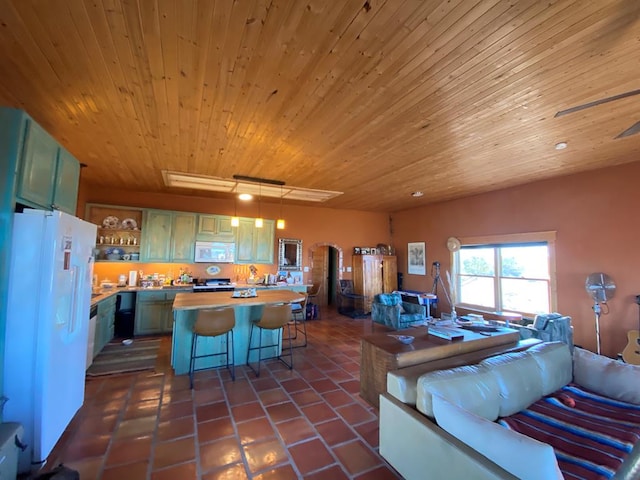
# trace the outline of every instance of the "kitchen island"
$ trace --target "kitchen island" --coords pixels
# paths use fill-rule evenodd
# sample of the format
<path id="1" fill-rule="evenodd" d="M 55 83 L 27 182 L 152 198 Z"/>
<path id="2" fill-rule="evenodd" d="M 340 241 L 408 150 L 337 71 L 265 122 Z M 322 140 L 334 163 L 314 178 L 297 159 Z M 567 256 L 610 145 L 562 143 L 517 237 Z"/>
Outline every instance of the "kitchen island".
<path id="1" fill-rule="evenodd" d="M 176 375 L 187 374 L 189 369 L 192 335 L 192 329 L 198 310 L 230 306 L 234 307 L 236 324 L 233 330 L 233 348 L 235 365 L 242 365 L 246 364 L 249 342 L 250 322 L 260 319 L 263 305 L 294 302 L 301 300 L 301 295 L 291 290 L 285 288 L 257 290 L 257 297 L 241 298 L 232 298 L 232 292 L 177 293 L 173 305 L 174 317 L 171 358 L 171 363 Z M 213 353 L 225 351 L 225 335 L 213 338 L 201 337 L 199 341 L 198 352 L 208 352 Z M 219 366 L 225 364 L 224 356 L 199 360 L 196 368 L 202 368 L 208 366 Z M 278 331 L 270 332 L 264 331 L 263 336 L 263 343 L 275 343 Z M 263 357 L 277 356 L 280 346 L 263 351 Z M 256 346 L 258 338 L 255 334 L 252 346 Z"/>

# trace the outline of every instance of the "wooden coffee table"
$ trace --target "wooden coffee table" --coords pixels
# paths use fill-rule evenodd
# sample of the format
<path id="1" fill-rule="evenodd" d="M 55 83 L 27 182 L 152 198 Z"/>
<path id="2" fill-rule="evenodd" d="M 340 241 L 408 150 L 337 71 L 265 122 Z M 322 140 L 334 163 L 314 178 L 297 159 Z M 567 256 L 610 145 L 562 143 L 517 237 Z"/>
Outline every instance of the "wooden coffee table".
<path id="1" fill-rule="evenodd" d="M 502 328 L 488 335 L 461 329 L 464 333 L 464 338 L 452 341 L 429 335 L 425 326 L 413 328 L 374 334 L 363 337 L 361 341 L 360 386 L 360 395 L 369 403 L 377 408 L 379 404 L 379 394 L 386 391 L 386 376 L 389 371 L 461 355 L 498 346 L 513 347 L 519 342 L 519 333 L 515 330 L 507 328 Z M 391 336 L 396 334 L 409 335 L 416 337 L 410 345 L 403 344 Z"/>

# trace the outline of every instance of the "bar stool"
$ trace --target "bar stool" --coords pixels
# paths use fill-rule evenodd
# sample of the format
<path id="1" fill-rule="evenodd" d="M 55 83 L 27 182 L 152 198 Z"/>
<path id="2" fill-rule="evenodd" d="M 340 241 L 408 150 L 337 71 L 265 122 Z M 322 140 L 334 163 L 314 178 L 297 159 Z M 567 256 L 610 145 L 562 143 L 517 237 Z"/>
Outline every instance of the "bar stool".
<path id="1" fill-rule="evenodd" d="M 193 375 L 195 371 L 205 370 L 212 368 L 219 368 L 216 366 L 204 367 L 196 369 L 195 364 L 197 359 L 215 357 L 222 355 L 226 355 L 226 366 L 230 371 L 233 382 L 235 379 L 233 345 L 233 329 L 235 325 L 235 312 L 233 307 L 227 307 L 218 309 L 204 309 L 198 311 L 196 320 L 192 329 L 193 335 L 192 339 L 190 365 L 189 369 L 190 383 L 190 388 L 193 389 Z M 224 334 L 226 337 L 226 351 L 218 353 L 212 353 L 197 355 L 197 341 L 199 337 L 216 337 Z"/>
<path id="2" fill-rule="evenodd" d="M 291 301 L 291 309 L 292 319 L 290 323 L 292 323 L 294 327 L 294 333 L 293 340 L 297 340 L 298 332 L 300 332 L 304 337 L 304 343 L 294 345 L 293 348 L 303 347 L 307 347 L 306 315 L 306 306 L 308 298 L 307 294 L 301 294 L 301 299 L 296 301 Z M 298 326 L 301 325 L 302 329 Z"/>
<path id="3" fill-rule="evenodd" d="M 289 303 L 281 304 L 265 305 L 260 319 L 251 323 L 249 342 L 249 346 L 247 354 L 247 364 L 258 378 L 260 375 L 260 367 L 262 359 L 261 351 L 265 348 L 272 348 L 282 344 L 284 326 L 286 326 L 288 331 L 289 351 L 290 363 L 287 363 L 280 353 L 275 357 L 270 357 L 264 358 L 276 358 L 283 362 L 289 369 L 293 369 L 293 353 L 290 328 L 289 323 L 291 319 L 291 307 Z M 278 330 L 278 341 L 275 343 L 262 345 L 262 333 L 264 330 L 271 331 Z M 250 364 L 250 355 L 252 350 L 258 350 L 258 366 L 257 370 Z M 259 328 L 259 339 L 257 348 L 251 346 L 254 328 Z"/>

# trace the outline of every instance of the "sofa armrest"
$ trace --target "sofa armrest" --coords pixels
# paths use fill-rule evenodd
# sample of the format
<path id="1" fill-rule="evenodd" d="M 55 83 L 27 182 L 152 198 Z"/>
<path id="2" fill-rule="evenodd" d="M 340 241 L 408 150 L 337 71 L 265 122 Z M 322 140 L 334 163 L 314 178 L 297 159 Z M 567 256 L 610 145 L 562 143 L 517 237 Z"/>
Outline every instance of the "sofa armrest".
<path id="1" fill-rule="evenodd" d="M 640 406 L 640 366 L 623 363 L 583 349 L 576 347 L 573 354 L 573 376 L 574 382 L 596 393 L 615 399 Z"/>
<path id="2" fill-rule="evenodd" d="M 380 303 L 374 301 L 371 306 L 372 309 L 371 316 L 372 321 L 394 329 L 398 329 L 400 316 L 400 305 L 387 305 Z"/>
<path id="3" fill-rule="evenodd" d="M 482 418 L 454 405 L 438 395 L 433 395 L 433 407 L 436 421 L 440 427 L 467 445 L 519 478 L 530 480 L 541 480 L 560 479 L 564 478 L 559 469 L 553 448 L 549 445 L 512 431 L 495 423 Z"/>

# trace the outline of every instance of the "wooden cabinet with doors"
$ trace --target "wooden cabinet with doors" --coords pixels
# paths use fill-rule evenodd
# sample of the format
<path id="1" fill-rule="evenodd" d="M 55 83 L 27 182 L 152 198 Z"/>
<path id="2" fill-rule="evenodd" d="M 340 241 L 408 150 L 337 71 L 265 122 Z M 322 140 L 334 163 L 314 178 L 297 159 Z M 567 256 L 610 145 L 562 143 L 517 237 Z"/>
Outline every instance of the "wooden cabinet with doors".
<path id="1" fill-rule="evenodd" d="M 354 255 L 352 258 L 352 273 L 354 293 L 366 297 L 364 304 L 365 313 L 371 313 L 371 305 L 374 295 L 381 293 L 388 293 L 397 289 L 397 260 L 395 256 L 383 255 Z"/>
<path id="2" fill-rule="evenodd" d="M 158 210 L 146 210 L 144 216 L 141 244 L 140 260 L 144 262 L 193 262 L 194 258 L 195 243 L 196 213 L 177 212 Z"/>
<path id="3" fill-rule="evenodd" d="M 152 291 L 141 291 L 137 293 L 136 299 L 134 335 L 144 335 L 168 333 L 172 331 L 173 321 L 172 305 L 175 298 L 176 292 Z"/>
<path id="4" fill-rule="evenodd" d="M 236 253 L 236 263 L 251 263 L 270 264 L 274 263 L 274 255 L 275 225 L 275 221 L 265 219 L 262 228 L 255 228 L 255 219 L 245 218 L 240 218 L 237 234 Z"/>
<path id="5" fill-rule="evenodd" d="M 106 344 L 110 342 L 114 335 L 114 329 L 116 305 L 116 296 L 114 295 L 99 302 L 97 306 L 98 311 L 97 315 L 94 342 L 94 350 L 93 354 L 94 358 L 102 350 Z"/>
<path id="6" fill-rule="evenodd" d="M 12 131 L 19 131 L 20 138 L 14 138 L 16 150 L 19 154 L 16 187 L 16 202 L 30 207 L 51 210 L 60 210 L 73 215 L 76 213 L 77 196 L 80 172 L 80 163 L 62 147 L 39 125 L 25 113 L 17 110 L 4 109 L 8 115 L 1 117 L 2 128 Z M 16 124 L 10 126 L 7 122 Z"/>
<path id="7" fill-rule="evenodd" d="M 210 241 L 233 242 L 235 241 L 235 229 L 231 225 L 231 217 L 222 215 L 206 215 L 200 214 L 198 217 L 198 225 L 196 235 L 196 241 Z"/>

